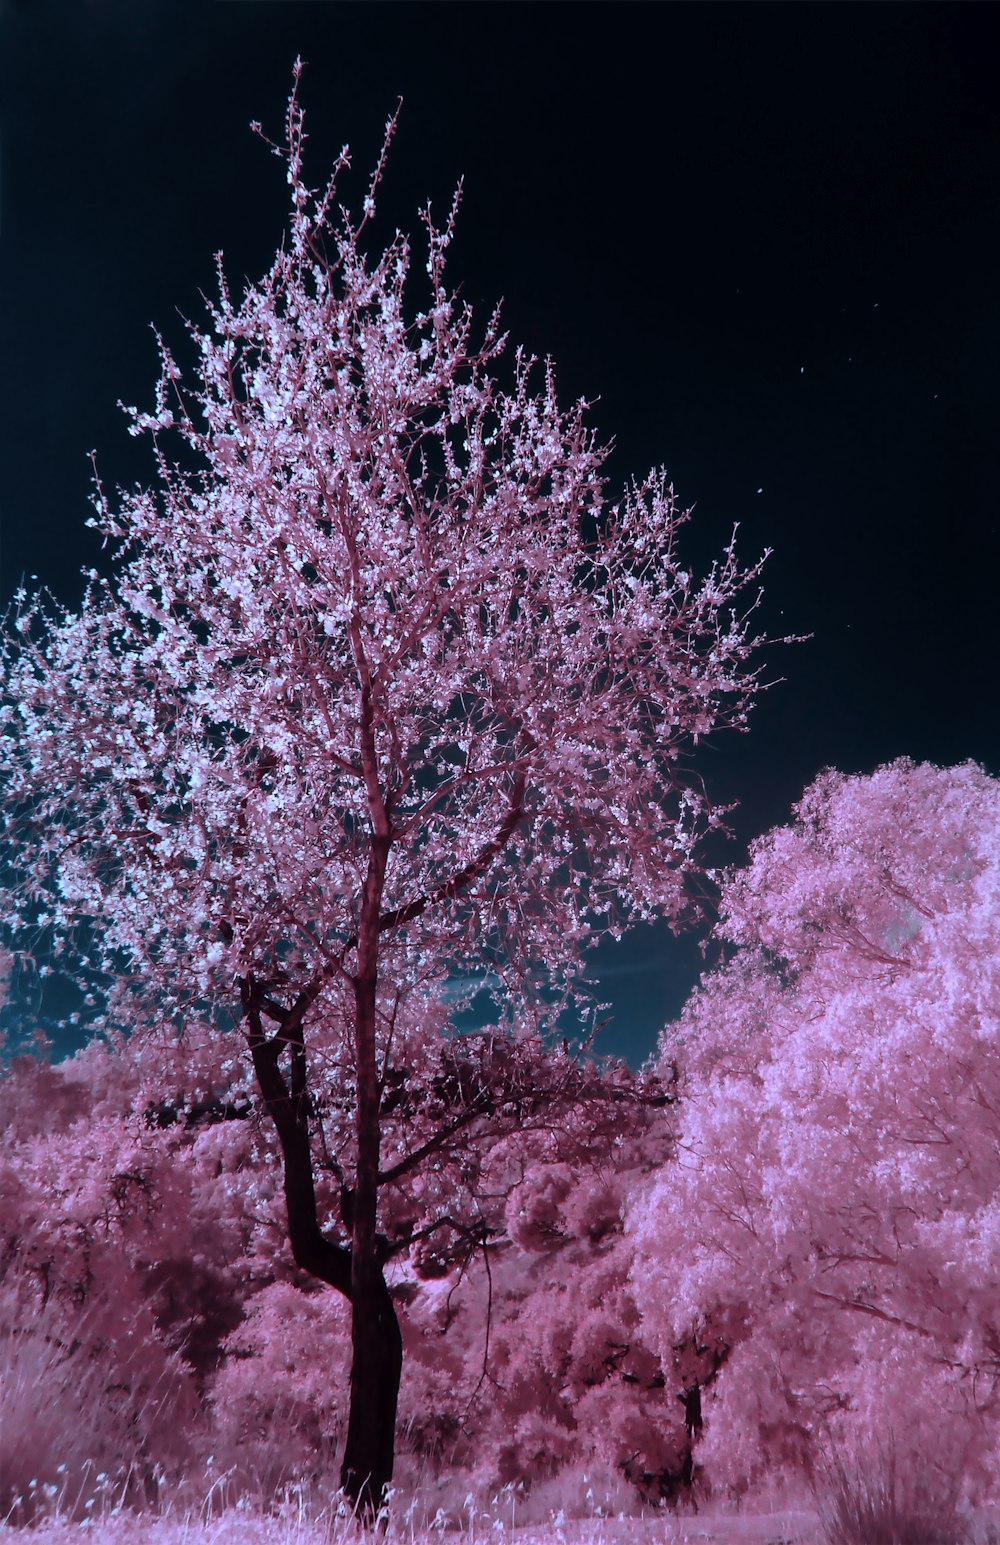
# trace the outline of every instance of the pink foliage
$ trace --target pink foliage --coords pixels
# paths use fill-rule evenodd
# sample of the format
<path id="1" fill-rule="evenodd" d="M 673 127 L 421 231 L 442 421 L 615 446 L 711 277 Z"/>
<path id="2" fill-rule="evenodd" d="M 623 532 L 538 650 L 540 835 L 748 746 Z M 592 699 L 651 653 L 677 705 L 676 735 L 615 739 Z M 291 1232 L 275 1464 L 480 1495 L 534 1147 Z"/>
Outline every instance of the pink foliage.
<path id="1" fill-rule="evenodd" d="M 334 1459 L 343 1437 L 350 1358 L 350 1313 L 345 1301 L 322 1291 L 304 1292 L 301 1286 L 278 1280 L 259 1288 L 248 1302 L 245 1317 L 224 1343 L 224 1360 L 211 1388 L 210 1404 L 213 1421 L 213 1450 L 218 1468 L 233 1472 L 236 1488 L 270 1497 L 292 1482 L 319 1478 L 326 1480 L 335 1470 Z"/>
<path id="2" fill-rule="evenodd" d="M 802 1475 L 829 1437 L 895 1432 L 919 1463 L 964 1476 L 973 1495 L 993 1490 L 998 1449 L 1000 1158 L 996 1137 L 1000 1105 L 1000 784 L 972 763 L 946 770 L 900 761 L 863 778 L 825 772 L 802 797 L 794 823 L 756 842 L 749 868 L 731 877 L 723 893 L 720 934 L 738 947 L 732 959 L 710 976 L 663 1039 L 660 1055 L 682 1069 L 683 1109 L 677 1164 L 634 1200 L 629 1221 L 637 1252 L 632 1282 L 649 1340 L 661 1354 L 690 1334 L 726 1359 L 709 1399 L 700 1457 L 711 1480 L 743 1489 L 777 1468 Z"/>
<path id="3" fill-rule="evenodd" d="M 4 1393 L 0 1456 L 7 1506 L 18 1492 L 28 1499 L 28 1472 L 45 1484 L 93 1493 L 96 1474 L 106 1471 L 121 1489 L 123 1467 L 132 1466 L 131 1500 L 145 1501 L 157 1475 L 201 1485 L 206 1455 L 241 1488 L 270 1497 L 283 1481 L 331 1473 L 330 1447 L 341 1435 L 350 1336 L 338 1299 L 304 1290 L 311 1280 L 285 1262 L 285 1229 L 266 1125 L 242 1112 L 238 1090 L 226 1087 L 218 1038 L 190 1028 L 182 1042 L 171 1032 L 108 1048 L 95 1043 L 57 1067 L 25 1058 L 8 1068 L 0 1085 L 0 1115 L 7 1143 L 0 1165 L 0 1299 L 3 1305 L 0 1370 Z"/>
<path id="4" fill-rule="evenodd" d="M 10 1396 L 0 1442 L 14 1496 L 30 1472 L 56 1484 L 59 1466 L 113 1472 L 123 1453 L 151 1483 L 155 1468 L 200 1487 L 208 1453 L 233 1489 L 270 1497 L 289 1481 L 329 1483 L 347 1412 L 350 1329 L 348 1308 L 288 1262 L 271 1129 L 254 1110 L 239 1120 L 241 1090 L 225 1085 L 224 1047 L 213 1033 L 191 1025 L 181 1040 L 172 1031 L 87 1049 L 55 1067 L 24 1058 L 0 1081 L 0 1112 L 8 1142 L 0 1172 L 0 1243 L 6 1323 L 12 1335 L 5 1390 L 31 1377 L 31 1402 Z M 452 1478 L 462 1494 L 471 1486 L 484 1503 L 507 1483 L 543 1496 L 566 1469 L 617 1474 L 632 1497 L 668 1495 L 683 1475 L 687 1441 L 675 1386 L 643 1339 L 627 1279 L 632 1250 L 621 1234 L 625 1200 L 635 1178 L 670 1159 L 670 1110 L 630 1103 L 625 1069 L 613 1084 L 623 1096 L 597 1124 L 592 1112 L 555 1130 L 516 1130 L 481 1152 L 476 1170 L 447 1156 L 412 1194 L 402 1185 L 386 1218 L 404 1221 L 421 1208 L 448 1208 L 457 1220 L 479 1206 L 483 1240 L 474 1253 L 450 1251 L 439 1236 L 400 1255 L 389 1278 L 406 1345 L 399 1438 L 402 1483 L 423 1486 Z M 410 1092 L 419 1124 L 419 1081 L 439 1069 L 425 1037 Z"/>
<path id="5" fill-rule="evenodd" d="M 617 1474 L 634 1500 L 659 1500 L 684 1491 L 689 1445 L 673 1353 L 664 1367 L 642 1328 L 628 1276 L 634 1248 L 622 1232 L 626 1198 L 639 1180 L 670 1161 L 672 1142 L 669 1114 L 625 1112 L 609 1146 L 571 1163 L 536 1152 L 507 1192 L 506 1235 L 490 1252 L 489 1273 L 473 1262 L 465 1273 L 422 1284 L 406 1310 L 407 1366 L 401 1396 L 406 1447 L 432 1461 L 461 1467 L 488 1496 L 507 1484 L 544 1495 L 562 1472 Z"/>
<path id="6" fill-rule="evenodd" d="M 3 1386 L 3 1420 L 0 1424 L 0 1510 L 22 1520 L 42 1498 L 36 1487 L 64 1488 L 81 1509 L 101 1473 L 135 1502 L 155 1497 L 157 1477 L 184 1475 L 199 1451 L 199 1389 L 214 1366 L 219 1339 L 239 1317 L 239 1293 L 231 1261 L 239 1250 L 240 1230 L 214 1208 L 195 1167 L 147 1129 L 141 1113 L 130 1104 L 123 1065 L 96 1045 L 59 1070 L 25 1060 L 5 1071 L 0 1097 L 5 1143 L 0 1165 L 0 1382 Z"/>

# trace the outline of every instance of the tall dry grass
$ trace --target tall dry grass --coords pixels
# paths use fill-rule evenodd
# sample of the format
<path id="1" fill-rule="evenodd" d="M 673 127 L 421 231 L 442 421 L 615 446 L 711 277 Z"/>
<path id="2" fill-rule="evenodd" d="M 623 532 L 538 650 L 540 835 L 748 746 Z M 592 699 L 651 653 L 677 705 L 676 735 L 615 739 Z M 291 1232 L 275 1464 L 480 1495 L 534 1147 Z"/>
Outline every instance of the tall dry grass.
<path id="1" fill-rule="evenodd" d="M 959 1477 L 949 1483 L 912 1453 L 899 1454 L 893 1433 L 881 1442 L 847 1450 L 832 1445 L 826 1450 L 814 1479 L 814 1493 L 824 1545 L 965 1545 L 971 1538 L 970 1525 L 959 1509 Z"/>

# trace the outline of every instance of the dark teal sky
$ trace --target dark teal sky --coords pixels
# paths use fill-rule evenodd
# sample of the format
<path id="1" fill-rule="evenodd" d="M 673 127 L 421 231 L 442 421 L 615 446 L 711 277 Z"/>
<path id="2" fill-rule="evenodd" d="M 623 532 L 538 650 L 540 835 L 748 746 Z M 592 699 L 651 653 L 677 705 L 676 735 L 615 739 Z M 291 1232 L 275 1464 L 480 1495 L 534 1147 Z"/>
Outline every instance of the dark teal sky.
<path id="1" fill-rule="evenodd" d="M 247 129 L 252 117 L 277 131 L 296 53 L 308 61 L 303 90 L 317 182 L 342 143 L 351 141 L 361 186 L 398 95 L 405 100 L 385 185 L 384 227 L 411 227 L 426 195 L 442 208 L 462 173 L 466 190 L 451 274 L 484 309 L 502 296 L 512 339 L 554 357 L 564 398 L 600 397 L 591 420 L 615 445 L 612 482 L 665 461 L 684 504 L 696 503 L 689 556 L 703 567 L 739 519 L 745 556 L 773 546 L 762 620 L 770 633 L 813 632 L 812 642 L 772 654 L 772 674 L 785 677 L 758 708 L 751 734 L 702 749 L 695 764 L 720 802 L 739 800 L 733 861 L 748 838 L 783 819 L 805 783 L 828 763 L 857 772 L 900 754 L 946 763 L 972 756 L 1000 772 L 997 649 L 1000 96 L 993 6 L 807 4 L 339 3 L 335 0 L 104 0 L 0 0 L 0 592 L 6 599 L 24 572 L 73 601 L 80 564 L 101 561 L 85 526 L 91 446 L 109 483 L 148 477 L 143 450 L 127 437 L 115 400 L 148 402 L 156 370 L 151 320 L 183 349 L 178 310 L 195 316 L 221 246 L 231 279 L 262 271 L 283 229 L 285 191 L 278 165 Z M 641 1058 L 697 973 L 697 946 L 654 928 L 597 957 L 616 1017 L 603 1046 Z"/>

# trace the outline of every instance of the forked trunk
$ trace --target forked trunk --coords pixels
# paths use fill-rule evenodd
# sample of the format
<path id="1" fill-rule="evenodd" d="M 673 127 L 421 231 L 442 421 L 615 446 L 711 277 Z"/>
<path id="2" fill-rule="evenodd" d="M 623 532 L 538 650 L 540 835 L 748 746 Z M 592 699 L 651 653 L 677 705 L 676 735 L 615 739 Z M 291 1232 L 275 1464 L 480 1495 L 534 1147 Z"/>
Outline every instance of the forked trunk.
<path id="1" fill-rule="evenodd" d="M 385 1501 L 393 1470 L 396 1415 L 402 1364 L 402 1340 L 396 1310 L 380 1271 L 375 1284 L 355 1297 L 352 1306 L 352 1361 L 348 1431 L 340 1479 L 345 1495 L 355 1507 L 358 1517 L 369 1523 L 376 1518 Z"/>

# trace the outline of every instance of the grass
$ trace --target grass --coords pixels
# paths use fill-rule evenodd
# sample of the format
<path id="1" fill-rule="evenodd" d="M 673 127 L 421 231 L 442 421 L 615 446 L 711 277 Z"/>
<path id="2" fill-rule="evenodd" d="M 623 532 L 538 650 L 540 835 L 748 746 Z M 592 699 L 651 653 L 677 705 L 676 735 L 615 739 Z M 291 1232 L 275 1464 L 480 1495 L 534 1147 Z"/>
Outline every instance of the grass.
<path id="1" fill-rule="evenodd" d="M 199 1507 L 168 1506 L 158 1515 L 148 1510 L 136 1512 L 120 1504 L 119 1495 L 105 1489 L 100 1510 L 80 1523 L 60 1512 L 58 1497 L 46 1497 L 31 1526 L 23 1529 L 0 1521 L 0 1545 L 375 1545 L 498 1545 L 960 1545 L 1000 1545 L 998 1519 L 981 1517 L 977 1526 L 962 1524 L 953 1510 L 915 1505 L 895 1469 L 884 1463 L 863 1468 L 835 1461 L 827 1467 L 825 1489 L 817 1495 L 819 1513 L 792 1510 L 762 1514 L 705 1511 L 696 1515 L 657 1514 L 643 1518 L 564 1518 L 558 1511 L 548 1522 L 521 1523 L 505 1497 L 487 1513 L 471 1511 L 462 1524 L 443 1516 L 418 1522 L 397 1504 L 384 1532 L 374 1537 L 337 1512 L 334 1504 L 318 1507 L 293 1488 L 268 1510 L 251 1498 L 226 1503 L 221 1490 L 210 1492 Z"/>
<path id="2" fill-rule="evenodd" d="M 825 1457 L 814 1485 L 823 1545 L 966 1545 L 972 1538 L 969 1522 L 959 1512 L 957 1485 L 945 1482 L 928 1467 L 919 1466 L 914 1456 L 904 1463 L 900 1461 L 892 1433 L 884 1443 L 849 1456 L 832 1449 Z"/>
<path id="3" fill-rule="evenodd" d="M 41 1498 L 30 1529 L 0 1522 L 0 1545 L 100 1545 L 266 1545 L 395 1545 L 558 1545 L 718 1545 L 817 1545 L 814 1520 L 807 1515 L 726 1515 L 566 1518 L 560 1509 L 547 1522 L 519 1523 L 516 1495 L 498 1497 L 488 1512 L 477 1511 L 471 1504 L 463 1521 L 440 1510 L 430 1520 L 394 1498 L 383 1533 L 366 1533 L 332 1503 L 317 1508 L 295 1487 L 269 1509 L 245 1497 L 227 1505 L 222 1488 L 210 1490 L 199 1508 L 167 1507 L 158 1515 L 148 1510 L 135 1512 L 123 1506 L 119 1496 L 105 1488 L 100 1507 L 80 1522 L 63 1513 L 58 1495 Z"/>
<path id="4" fill-rule="evenodd" d="M 208 1523 L 197 1517 L 155 1520 L 130 1514 L 100 1521 L 92 1526 L 53 1521 L 40 1524 L 28 1531 L 32 1545 L 154 1545 L 372 1545 L 373 1538 L 348 1526 L 305 1520 L 301 1523 L 232 1511 Z M 814 1545 L 814 1531 L 788 1533 L 786 1522 L 752 1534 L 720 1524 L 715 1527 L 677 1521 L 631 1521 L 585 1521 L 509 1527 L 498 1519 L 491 1528 L 479 1522 L 460 1530 L 419 1532 L 391 1527 L 381 1538 L 383 1545 L 620 1545 L 710 1545 L 797 1545 Z M 0 1539 L 11 1545 L 23 1545 L 26 1533 L 0 1526 Z"/>

